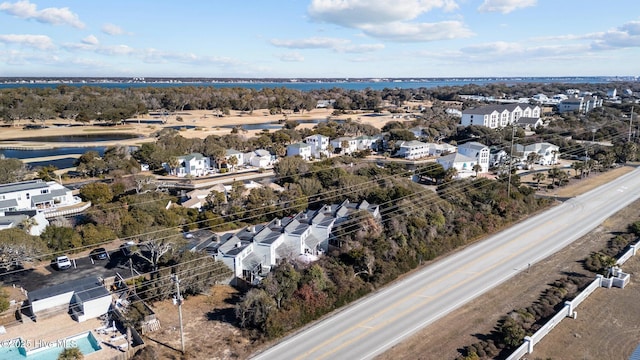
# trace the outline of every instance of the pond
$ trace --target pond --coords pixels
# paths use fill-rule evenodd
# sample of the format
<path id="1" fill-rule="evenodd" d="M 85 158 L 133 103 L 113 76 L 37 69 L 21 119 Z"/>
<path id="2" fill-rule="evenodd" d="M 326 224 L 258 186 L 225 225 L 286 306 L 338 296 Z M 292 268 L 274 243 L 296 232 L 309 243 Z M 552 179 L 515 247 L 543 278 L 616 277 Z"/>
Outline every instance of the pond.
<path id="1" fill-rule="evenodd" d="M 12 141 L 44 142 L 59 142 L 63 143 L 76 142 L 94 142 L 113 141 L 134 139 L 142 136 L 135 134 L 125 134 L 121 133 L 107 134 L 101 134 L 95 133 L 93 134 L 63 135 L 51 136 L 26 137 L 9 139 Z"/>
<path id="2" fill-rule="evenodd" d="M 272 130 L 277 130 L 282 128 L 283 124 L 276 123 L 270 122 L 272 123 L 266 123 L 246 124 L 242 125 L 239 127 L 245 130 L 265 130 L 263 129 Z M 218 127 L 222 128 L 226 128 L 231 129 L 238 127 L 237 125 L 224 125 Z"/>

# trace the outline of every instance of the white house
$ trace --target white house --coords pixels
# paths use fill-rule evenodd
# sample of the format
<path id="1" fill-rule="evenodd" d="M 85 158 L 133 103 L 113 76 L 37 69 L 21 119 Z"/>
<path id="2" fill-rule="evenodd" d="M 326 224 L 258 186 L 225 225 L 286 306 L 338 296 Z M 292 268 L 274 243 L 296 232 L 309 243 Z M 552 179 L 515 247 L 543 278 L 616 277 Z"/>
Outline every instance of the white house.
<path id="1" fill-rule="evenodd" d="M 475 175 L 474 166 L 478 163 L 477 159 L 464 155 L 460 153 L 453 153 L 448 155 L 442 156 L 436 159 L 437 163 L 441 164 L 445 171 L 451 168 L 456 168 L 458 174 L 457 175 L 458 178 L 464 178 L 469 177 Z"/>
<path id="2" fill-rule="evenodd" d="M 539 106 L 519 103 L 514 103 L 510 104 L 506 104 L 488 105 L 476 108 L 467 109 L 462 112 L 461 125 L 465 126 L 476 125 L 485 126 L 493 129 L 505 127 L 518 121 L 519 117 L 540 117 L 541 110 Z"/>
<path id="3" fill-rule="evenodd" d="M 455 152 L 457 151 L 457 147 L 446 143 L 428 143 L 429 147 L 429 155 L 432 156 L 440 156 Z"/>
<path id="4" fill-rule="evenodd" d="M 244 154 L 241 152 L 237 150 L 233 149 L 227 149 L 225 153 L 225 158 L 228 165 L 230 162 L 229 160 L 233 157 L 237 158 L 236 159 L 236 164 L 235 166 L 241 165 L 245 163 Z"/>
<path id="5" fill-rule="evenodd" d="M 211 168 L 210 162 L 210 158 L 204 156 L 200 153 L 193 153 L 191 154 L 177 157 L 176 160 L 177 167 L 172 169 L 172 164 L 168 163 L 164 163 L 162 164 L 166 171 L 171 174 L 179 177 L 192 176 L 194 177 L 203 176 L 210 172 Z"/>
<path id="6" fill-rule="evenodd" d="M 311 152 L 312 156 L 316 158 L 320 158 L 323 156 L 329 157 L 330 155 L 329 149 L 330 141 L 329 137 L 324 136 L 320 134 L 317 134 L 306 137 L 304 140 L 305 143 L 311 145 Z"/>
<path id="7" fill-rule="evenodd" d="M 251 152 L 245 153 L 243 156 L 245 162 L 243 163 L 251 166 L 261 168 L 265 168 L 273 164 L 273 156 L 266 150 L 262 149 L 258 149 Z"/>
<path id="8" fill-rule="evenodd" d="M 49 224 L 44 212 L 33 210 L 24 210 L 26 211 L 6 212 L 5 211 L 4 216 L 0 216 L 0 230 L 23 226 L 29 235 L 37 236 L 41 235 Z"/>
<path id="9" fill-rule="evenodd" d="M 561 101 L 558 105 L 558 110 L 560 113 L 571 112 L 575 111 L 582 113 L 586 113 L 598 107 L 602 107 L 602 99 L 600 99 L 596 96 L 588 95 L 581 97 L 572 97 Z"/>
<path id="10" fill-rule="evenodd" d="M 76 321 L 81 322 L 104 315 L 109 311 L 112 301 L 112 296 L 97 277 L 86 277 L 39 289 L 28 292 L 28 298 L 29 310 L 34 319 L 40 315 L 47 316 L 58 311 L 69 312 Z"/>
<path id="11" fill-rule="evenodd" d="M 312 156 L 311 149 L 311 145 L 303 142 L 298 142 L 300 143 L 296 143 L 288 145 L 286 149 L 286 156 L 300 156 L 305 160 L 309 160 Z"/>
<path id="12" fill-rule="evenodd" d="M 468 142 L 458 146 L 458 153 L 469 157 L 475 159 L 478 164 L 482 167 L 481 173 L 485 173 L 489 171 L 490 153 L 490 149 L 483 144 L 476 142 Z"/>
<path id="13" fill-rule="evenodd" d="M 517 125 L 523 128 L 527 129 L 534 130 L 543 124 L 542 119 L 538 117 L 521 117 L 516 121 Z"/>
<path id="14" fill-rule="evenodd" d="M 399 149 L 395 155 L 396 156 L 411 160 L 416 159 L 427 157 L 430 155 L 430 144 L 413 140 L 415 141 L 405 141 L 400 143 Z"/>
<path id="15" fill-rule="evenodd" d="M 354 138 L 356 140 L 357 144 L 356 146 L 358 151 L 366 150 L 370 149 L 376 151 L 377 149 L 378 142 L 382 139 L 382 135 L 369 136 L 365 135 L 364 135 L 359 136 Z"/>
<path id="16" fill-rule="evenodd" d="M 358 142 L 355 138 L 349 137 L 339 137 L 330 141 L 331 146 L 335 149 L 340 149 L 340 154 L 350 154 L 354 152 L 358 151 Z"/>
<path id="17" fill-rule="evenodd" d="M 525 161 L 529 156 L 529 154 L 534 153 L 538 154 L 538 159 L 535 163 L 542 165 L 554 165 L 558 163 L 558 159 L 560 154 L 559 147 L 553 144 L 545 142 L 541 142 L 525 146 L 518 144 L 516 146 L 516 150 L 519 156 L 520 154 L 523 161 Z"/>
<path id="18" fill-rule="evenodd" d="M 52 211 L 59 207 L 73 205 L 80 203 L 81 201 L 78 197 L 74 197 L 71 190 L 53 181 L 49 182 L 45 182 L 41 180 L 26 181 L 6 184 L 0 184 L 0 213 L 7 211 L 34 210 Z"/>

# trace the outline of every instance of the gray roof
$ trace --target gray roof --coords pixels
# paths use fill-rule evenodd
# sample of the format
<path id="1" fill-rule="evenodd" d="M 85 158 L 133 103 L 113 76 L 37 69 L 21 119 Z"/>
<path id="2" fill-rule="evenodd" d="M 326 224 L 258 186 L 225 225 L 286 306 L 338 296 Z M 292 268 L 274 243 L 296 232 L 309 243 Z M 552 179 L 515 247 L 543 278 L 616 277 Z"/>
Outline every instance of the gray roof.
<path id="1" fill-rule="evenodd" d="M 0 185 L 0 194 L 10 193 L 18 191 L 31 190 L 41 189 L 44 188 L 48 188 L 47 184 L 41 180 L 34 180 L 30 181 L 27 181 L 15 183 L 5 184 Z"/>
<path id="2" fill-rule="evenodd" d="M 476 108 L 465 109 L 462 114 L 486 115 L 493 113 L 495 111 L 500 112 L 507 111 L 511 112 L 518 106 L 523 109 L 527 108 L 527 107 L 531 108 L 535 107 L 527 104 L 519 103 L 512 103 L 508 104 L 500 104 L 488 105 Z"/>
<path id="3" fill-rule="evenodd" d="M 478 142 L 475 142 L 471 141 L 473 142 L 468 142 L 461 145 L 458 145 L 458 148 L 466 148 L 470 149 L 481 150 L 487 147 L 487 146 Z"/>
<path id="4" fill-rule="evenodd" d="M 542 120 L 540 118 L 530 117 L 520 117 L 517 122 L 519 124 L 528 124 L 533 125 Z"/>
<path id="5" fill-rule="evenodd" d="M 32 196 L 31 199 L 32 203 L 35 204 L 47 202 L 53 202 L 54 200 L 54 198 L 52 194 L 50 193 L 46 193 L 48 194 L 41 194 Z"/>
<path id="6" fill-rule="evenodd" d="M 53 197 L 55 197 L 66 196 L 69 191 L 71 191 L 67 188 L 63 188 L 65 189 L 54 189 L 50 192 Z"/>
<path id="7" fill-rule="evenodd" d="M 305 240 L 305 244 L 311 249 L 315 249 L 317 246 L 322 240 L 321 238 L 314 236 L 314 234 L 312 232 Z"/>
<path id="8" fill-rule="evenodd" d="M 203 160 L 204 158 L 204 156 L 200 153 L 191 153 L 191 154 L 181 157 L 184 161 L 189 161 L 193 159 L 198 160 Z"/>
<path id="9" fill-rule="evenodd" d="M 31 291 L 28 292 L 28 298 L 31 303 L 36 301 L 43 300 L 66 293 L 73 292 L 83 300 L 89 300 L 111 295 L 108 291 L 96 277 L 92 276 L 74 280 L 71 280 L 60 284 Z"/>
<path id="10" fill-rule="evenodd" d="M 242 260 L 243 268 L 247 269 L 252 270 L 259 265 L 260 265 L 261 262 L 259 257 L 253 253 L 251 253 L 248 255 Z"/>
<path id="11" fill-rule="evenodd" d="M 13 224 L 17 224 L 29 218 L 29 216 L 25 215 L 12 215 L 8 216 L 0 216 L 0 225 L 3 226 L 8 226 Z"/>
<path id="12" fill-rule="evenodd" d="M 16 199 L 8 199 L 6 200 L 0 200 L 0 209 L 6 209 L 19 206 L 18 205 Z"/>
<path id="13" fill-rule="evenodd" d="M 440 158 L 436 160 L 440 163 L 441 162 L 451 162 L 449 161 L 456 162 L 474 162 L 478 161 L 474 158 L 469 157 L 459 153 L 453 153 L 448 155 L 440 157 Z"/>

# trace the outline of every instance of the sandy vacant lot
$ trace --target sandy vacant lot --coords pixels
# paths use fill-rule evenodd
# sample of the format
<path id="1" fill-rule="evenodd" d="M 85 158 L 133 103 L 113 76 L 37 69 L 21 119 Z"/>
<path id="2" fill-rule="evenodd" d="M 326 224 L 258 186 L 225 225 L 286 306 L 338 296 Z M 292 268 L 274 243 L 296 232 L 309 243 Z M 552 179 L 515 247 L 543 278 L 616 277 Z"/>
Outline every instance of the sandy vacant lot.
<path id="1" fill-rule="evenodd" d="M 164 127 L 183 127 L 179 133 L 185 138 L 204 138 L 210 135 L 220 135 L 229 134 L 233 130 L 228 126 L 239 126 L 253 124 L 276 123 L 285 120 L 296 120 L 301 121 L 300 128 L 311 128 L 317 124 L 313 122 L 323 121 L 329 118 L 336 120 L 343 120 L 350 119 L 357 123 L 367 124 L 380 128 L 389 121 L 409 121 L 409 119 L 395 117 L 389 113 L 380 114 L 358 113 L 336 116 L 331 115 L 332 110 L 326 109 L 314 109 L 300 114 L 270 115 L 267 110 L 257 110 L 250 114 L 238 111 L 231 111 L 231 115 L 220 117 L 215 115 L 212 111 L 202 110 L 187 111 L 166 117 L 154 116 L 139 116 L 140 123 L 129 123 L 122 125 L 106 127 L 89 124 L 85 126 L 59 126 L 63 125 L 78 125 L 68 120 L 49 120 L 43 123 L 49 128 L 28 130 L 23 130 L 23 126 L 29 124 L 25 121 L 19 122 L 12 127 L 4 127 L 0 132 L 0 145 L 4 142 L 17 138 L 24 137 L 56 136 L 61 135 L 101 133 L 130 133 L 142 136 L 148 136 Z M 251 137 L 263 131 L 261 130 L 241 131 L 240 136 Z M 118 143 L 130 145 L 141 142 L 140 139 L 118 141 Z M 166 124 L 154 124 L 144 123 L 145 120 L 166 121 Z M 20 142 L 16 145 L 27 145 L 36 147 L 39 145 L 26 142 Z M 89 146 L 86 142 L 81 146 Z M 64 146 L 74 146 L 68 143 Z"/>

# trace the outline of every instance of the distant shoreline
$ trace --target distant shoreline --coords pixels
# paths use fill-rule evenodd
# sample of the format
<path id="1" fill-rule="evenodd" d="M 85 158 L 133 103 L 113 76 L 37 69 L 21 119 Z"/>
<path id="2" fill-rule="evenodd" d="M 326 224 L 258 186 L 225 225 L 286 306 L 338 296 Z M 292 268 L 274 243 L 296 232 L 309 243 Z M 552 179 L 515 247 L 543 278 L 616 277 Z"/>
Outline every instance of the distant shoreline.
<path id="1" fill-rule="evenodd" d="M 119 77 L 0 77 L 0 89 L 26 87 L 38 88 L 43 87 L 55 87 L 60 85 L 75 86 L 96 86 L 112 88 L 141 87 L 170 87 L 193 86 L 234 87 L 244 87 L 256 89 L 266 88 L 283 87 L 305 91 L 324 89 L 329 89 L 335 87 L 347 89 L 360 90 L 368 88 L 379 90 L 386 88 L 430 88 L 446 86 L 483 85 L 498 83 L 516 84 L 535 83 L 563 83 L 567 84 L 604 83 L 627 81 L 631 82 L 640 80 L 634 76 L 567 76 L 565 77 L 443 77 L 439 78 L 431 77 L 399 78 L 193 78 L 133 77 L 129 78 Z"/>

